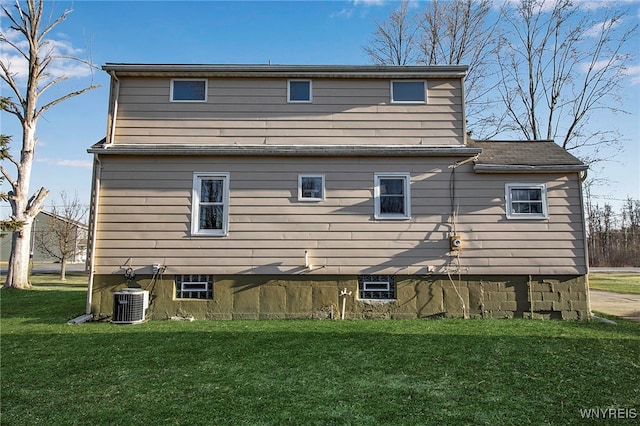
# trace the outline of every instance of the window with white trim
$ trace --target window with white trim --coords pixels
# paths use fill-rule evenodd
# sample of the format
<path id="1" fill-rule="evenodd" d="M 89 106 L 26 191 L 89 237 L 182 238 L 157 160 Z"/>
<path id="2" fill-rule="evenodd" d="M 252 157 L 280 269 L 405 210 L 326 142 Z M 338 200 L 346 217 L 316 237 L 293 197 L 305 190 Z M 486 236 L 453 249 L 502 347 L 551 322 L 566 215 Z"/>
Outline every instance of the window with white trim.
<path id="1" fill-rule="evenodd" d="M 324 200 L 324 181 L 325 183 L 324 175 L 316 175 L 307 174 L 298 176 L 298 201 L 320 201 Z"/>
<path id="2" fill-rule="evenodd" d="M 175 295 L 176 299 L 213 299 L 213 278 L 211 275 L 193 274 L 189 274 L 187 275 L 176 275 L 175 280 L 175 287 L 176 291 Z"/>
<path id="3" fill-rule="evenodd" d="M 404 80 L 400 81 L 391 81 L 391 103 L 411 103 L 422 104 L 426 103 L 426 81 L 422 80 L 417 81 L 413 80 Z"/>
<path id="4" fill-rule="evenodd" d="M 376 173 L 374 176 L 374 219 L 396 219 L 400 220 L 410 218 L 410 174 L 406 173 Z"/>
<path id="5" fill-rule="evenodd" d="M 379 300 L 396 300 L 396 294 L 395 277 L 392 275 L 358 275 L 358 298 L 366 300 L 368 299 Z"/>
<path id="6" fill-rule="evenodd" d="M 288 102 L 293 103 L 312 103 L 312 84 L 311 80 L 288 80 Z"/>
<path id="7" fill-rule="evenodd" d="M 206 102 L 207 98 L 207 79 L 171 79 L 170 94 L 170 98 L 171 102 Z"/>
<path id="8" fill-rule="evenodd" d="M 192 235 L 218 236 L 223 236 L 228 233 L 229 187 L 229 173 L 195 173 L 193 180 L 192 211 Z"/>
<path id="9" fill-rule="evenodd" d="M 506 215 L 508 219 L 546 219 L 548 215 L 546 184 L 533 184 L 505 183 Z"/>

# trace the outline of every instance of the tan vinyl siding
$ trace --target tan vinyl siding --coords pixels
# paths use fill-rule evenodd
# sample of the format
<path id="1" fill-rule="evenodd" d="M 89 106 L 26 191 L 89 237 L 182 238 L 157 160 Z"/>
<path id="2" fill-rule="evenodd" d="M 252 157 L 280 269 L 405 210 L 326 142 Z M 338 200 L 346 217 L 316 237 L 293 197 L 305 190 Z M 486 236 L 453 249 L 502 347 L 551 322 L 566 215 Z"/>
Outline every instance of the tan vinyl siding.
<path id="1" fill-rule="evenodd" d="M 458 260 L 449 250 L 449 236 L 455 226 L 451 223 L 450 165 L 459 159 L 454 158 L 272 157 L 146 157 L 102 156 L 102 182 L 99 212 L 96 258 L 96 274 L 118 274 L 126 264 L 143 273 L 149 273 L 153 263 L 166 265 L 168 274 L 195 273 L 226 274 L 344 274 L 377 273 L 426 274 L 429 266 L 435 268 L 435 273 L 446 274 L 447 265 Z M 457 168 L 455 203 L 458 212 L 455 229 L 464 242 L 459 258 L 463 274 L 582 274 L 586 272 L 584 261 L 584 238 L 577 177 L 564 177 L 560 175 L 508 175 L 474 174 L 470 164 Z M 230 173 L 229 235 L 225 237 L 191 236 L 191 197 L 194 172 Z M 374 221 L 373 185 L 375 172 L 411 173 L 411 220 Z M 504 182 L 547 183 L 549 218 L 544 220 L 507 220 L 505 213 Z M 326 199 L 320 202 L 299 202 L 297 198 L 297 174 L 320 173 L 325 175 Z M 320 269 L 309 272 L 304 267 L 304 250 L 309 252 L 310 262 Z"/>
<path id="2" fill-rule="evenodd" d="M 427 79 L 428 95 L 426 104 L 418 105 L 390 104 L 390 80 L 380 79 L 313 79 L 313 103 L 287 103 L 287 80 L 268 78 L 258 80 L 244 79 L 208 79 L 208 102 L 169 102 L 170 78 L 123 78 L 120 84 L 115 134 L 115 143 L 136 143 L 271 144 L 395 144 L 462 145 L 464 136 L 461 81 L 457 80 Z"/>

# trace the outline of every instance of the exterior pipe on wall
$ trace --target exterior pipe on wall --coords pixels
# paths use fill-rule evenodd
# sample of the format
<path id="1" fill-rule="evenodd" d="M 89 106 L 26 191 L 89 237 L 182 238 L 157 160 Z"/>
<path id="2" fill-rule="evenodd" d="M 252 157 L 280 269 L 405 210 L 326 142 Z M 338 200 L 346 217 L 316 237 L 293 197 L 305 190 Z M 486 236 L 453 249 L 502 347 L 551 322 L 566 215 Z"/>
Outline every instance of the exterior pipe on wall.
<path id="1" fill-rule="evenodd" d="M 530 300 L 530 314 L 532 319 L 533 319 L 534 309 L 533 295 L 532 284 L 532 277 L 530 274 L 528 277 L 529 302 Z"/>
<path id="2" fill-rule="evenodd" d="M 87 293 L 86 310 L 87 315 L 91 315 L 92 295 L 95 267 L 95 257 L 97 237 L 98 211 L 101 176 L 102 165 L 97 154 L 94 154 L 94 170 L 93 189 L 92 193 L 93 197 L 91 208 L 92 212 L 91 237 L 91 249 L 89 261 L 89 272 Z"/>
<path id="3" fill-rule="evenodd" d="M 340 292 L 339 296 L 343 298 L 342 303 L 341 320 L 344 320 L 345 318 L 346 298 L 352 294 L 352 292 L 347 290 L 346 288 Z"/>
<path id="4" fill-rule="evenodd" d="M 308 250 L 305 250 L 304 255 L 305 259 L 304 260 L 304 264 L 305 268 L 309 269 L 309 270 L 313 269 L 313 265 L 310 262 L 310 258 Z"/>
<path id="5" fill-rule="evenodd" d="M 584 271 L 586 283 L 586 291 L 587 311 L 590 316 L 594 316 L 591 310 L 591 306 L 589 284 L 589 248 L 587 230 L 587 226 L 583 225 L 583 232 L 582 234 L 584 250 L 584 255 L 585 271 Z M 580 198 L 582 201 L 580 204 L 580 210 L 582 222 L 583 224 L 587 224 L 587 212 L 585 211 L 584 194 L 584 188 L 582 184 L 587 178 L 588 169 L 580 172 L 579 171 L 578 178 L 580 182 L 578 185 Z"/>
<path id="6" fill-rule="evenodd" d="M 113 91 L 113 102 L 112 111 L 111 124 L 108 137 L 106 146 L 113 145 L 115 138 L 115 133 L 117 117 L 120 80 L 116 77 L 115 71 L 111 71 L 110 74 L 115 84 Z"/>
<path id="7" fill-rule="evenodd" d="M 89 271 L 86 306 L 86 315 L 91 315 L 92 297 L 95 267 L 95 256 L 97 236 L 98 211 L 102 165 L 97 154 L 94 154 L 94 169 L 92 194 L 93 198 L 91 206 L 92 213 L 91 236 L 91 254 L 89 260 Z M 107 129 L 108 133 L 105 147 L 113 145 L 115 137 L 116 119 L 117 115 L 120 81 L 113 70 L 109 73 L 111 75 L 113 82 L 111 95 L 113 100 L 111 108 L 111 121 L 110 125 Z"/>

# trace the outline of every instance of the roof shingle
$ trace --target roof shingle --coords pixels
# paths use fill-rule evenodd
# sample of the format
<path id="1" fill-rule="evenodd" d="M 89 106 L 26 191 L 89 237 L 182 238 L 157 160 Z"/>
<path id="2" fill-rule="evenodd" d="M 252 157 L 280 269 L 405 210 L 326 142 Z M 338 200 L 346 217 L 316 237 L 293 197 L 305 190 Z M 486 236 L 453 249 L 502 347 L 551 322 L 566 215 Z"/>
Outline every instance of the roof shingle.
<path id="1" fill-rule="evenodd" d="M 552 141 L 469 141 L 468 147 L 482 148 L 482 152 L 476 160 L 476 169 L 482 169 L 487 170 L 491 167 L 498 169 L 502 167 L 515 167 L 520 166 L 524 169 L 553 170 L 565 169 L 570 170 L 584 170 L 588 167 L 580 160 Z"/>

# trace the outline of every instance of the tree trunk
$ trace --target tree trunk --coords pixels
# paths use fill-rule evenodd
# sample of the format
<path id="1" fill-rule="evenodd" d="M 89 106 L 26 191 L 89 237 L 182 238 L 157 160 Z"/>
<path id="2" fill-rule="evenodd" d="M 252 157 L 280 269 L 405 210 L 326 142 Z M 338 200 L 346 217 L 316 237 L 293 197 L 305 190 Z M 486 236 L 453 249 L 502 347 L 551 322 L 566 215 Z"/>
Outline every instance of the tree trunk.
<path id="1" fill-rule="evenodd" d="M 66 280 L 66 266 L 67 262 L 66 258 L 62 258 L 60 264 L 60 280 Z"/>
<path id="2" fill-rule="evenodd" d="M 29 186 L 36 142 L 34 123 L 25 121 L 23 125 L 23 145 L 20 162 L 17 166 L 18 178 L 8 198 L 12 209 L 11 219 L 23 223 L 23 227 L 17 231 L 13 232 L 12 241 L 12 249 L 8 266 L 7 278 L 4 286 L 19 289 L 25 289 L 30 288 L 29 277 L 29 264 L 30 264 L 32 224 L 36 216 L 41 209 L 41 205 L 49 191 L 42 188 L 29 198 Z"/>
<path id="3" fill-rule="evenodd" d="M 25 223 L 22 230 L 14 231 L 12 235 L 12 249 L 9 260 L 7 278 L 4 287 L 9 287 L 19 289 L 26 289 L 31 288 L 29 281 L 29 263 L 31 251 L 31 222 Z"/>

